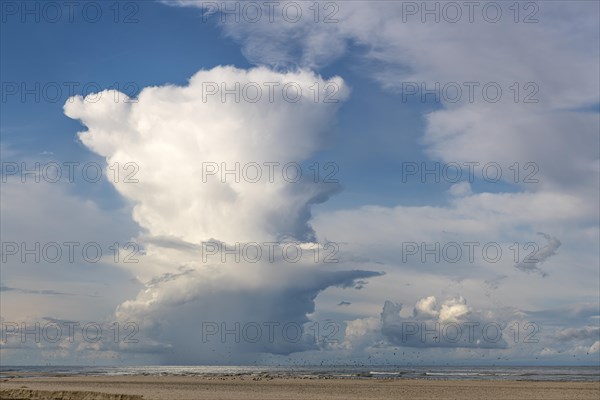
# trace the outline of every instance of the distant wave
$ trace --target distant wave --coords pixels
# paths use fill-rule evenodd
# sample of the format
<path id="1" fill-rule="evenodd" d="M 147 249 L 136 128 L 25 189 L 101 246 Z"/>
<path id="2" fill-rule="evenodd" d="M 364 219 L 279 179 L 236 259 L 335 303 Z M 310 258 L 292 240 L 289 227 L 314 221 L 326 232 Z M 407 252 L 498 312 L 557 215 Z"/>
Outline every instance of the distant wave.
<path id="1" fill-rule="evenodd" d="M 149 366 L 103 367 L 36 366 L 31 367 L 4 366 L 0 368 L 0 378 L 85 375 L 90 376 L 129 376 L 133 375 L 160 376 L 235 376 L 288 377 L 292 378 L 317 377 L 348 379 L 434 379 L 457 380 L 463 379 L 490 380 L 525 380 L 548 381 L 600 381 L 600 367 L 483 367 L 415 367 L 370 366 L 367 370 L 364 366 L 304 366 L 300 367 L 288 366 Z"/>

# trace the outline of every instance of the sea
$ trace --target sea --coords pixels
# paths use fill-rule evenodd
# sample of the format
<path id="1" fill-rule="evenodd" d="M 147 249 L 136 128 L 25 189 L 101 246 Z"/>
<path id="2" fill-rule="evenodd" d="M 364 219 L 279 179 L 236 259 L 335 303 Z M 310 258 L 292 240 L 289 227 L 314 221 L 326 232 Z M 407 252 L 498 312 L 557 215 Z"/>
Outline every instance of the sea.
<path id="1" fill-rule="evenodd" d="M 436 366 L 432 367 L 422 366 L 314 366 L 293 367 L 289 366 L 101 366 L 0 366 L 0 378 L 54 376 L 124 376 L 131 375 L 164 376 L 259 376 L 310 378 L 384 379 L 471 380 L 513 380 L 536 381 L 577 381 L 600 382 L 600 365 L 598 366 Z"/>

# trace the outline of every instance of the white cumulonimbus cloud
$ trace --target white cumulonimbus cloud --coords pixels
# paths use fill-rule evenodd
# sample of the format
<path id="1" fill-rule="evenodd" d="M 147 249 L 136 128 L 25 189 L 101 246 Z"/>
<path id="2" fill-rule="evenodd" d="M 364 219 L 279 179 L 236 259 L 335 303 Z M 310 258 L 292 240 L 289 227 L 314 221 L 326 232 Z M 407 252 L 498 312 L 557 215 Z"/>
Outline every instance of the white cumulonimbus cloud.
<path id="1" fill-rule="evenodd" d="M 314 240 L 314 233 L 307 223 L 310 216 L 310 205 L 323 201 L 338 189 L 336 185 L 314 182 L 312 171 L 297 165 L 308 158 L 330 138 L 334 112 L 349 93 L 348 88 L 338 76 L 327 81 L 308 71 L 277 73 L 263 67 L 246 71 L 232 67 L 218 67 L 200 71 L 183 87 L 169 85 L 145 88 L 134 101 L 129 101 L 125 95 L 108 91 L 84 99 L 80 97 L 69 99 L 65 105 L 65 112 L 69 117 L 81 120 L 89 130 L 78 135 L 84 145 L 107 159 L 108 165 L 134 163 L 130 170 L 139 169 L 132 178 L 140 181 L 132 185 L 124 177 L 114 184 L 116 189 L 134 204 L 133 218 L 153 235 L 172 236 L 193 243 L 214 239 L 229 243 L 276 240 L 285 235 L 300 240 Z"/>
<path id="2" fill-rule="evenodd" d="M 159 348 L 172 350 L 159 352 L 167 361 L 184 363 L 249 361 L 256 358 L 247 354 L 264 352 L 285 353 L 316 347 L 293 330 L 309 321 L 307 314 L 314 312 L 316 295 L 329 287 L 352 288 L 356 280 L 377 276 L 377 272 L 358 270 L 345 271 L 316 254 L 314 249 L 322 247 L 309 223 L 311 205 L 324 201 L 338 189 L 337 185 L 318 181 L 301 165 L 328 141 L 331 135 L 336 109 L 350 91 L 339 77 L 326 80 L 308 71 L 276 72 L 264 67 L 246 70 L 227 66 L 197 72 L 184 87 L 169 85 L 145 88 L 134 101 L 114 102 L 120 93 L 104 92 L 94 97 L 70 99 L 65 105 L 65 114 L 81 121 L 89 130 L 78 134 L 84 146 L 107 159 L 107 165 L 134 163 L 137 182 L 115 181 L 113 186 L 133 205 L 133 218 L 145 231 L 138 239 L 146 251 L 139 264 L 123 264 L 146 286 L 136 298 L 119 305 L 116 315 L 120 321 L 134 321 L 140 325 L 143 336 Z M 264 244 L 280 240 L 295 240 L 305 252 L 296 261 L 278 253 L 271 259 Z M 209 248 L 234 249 L 253 242 L 254 253 L 206 257 Z M 249 338 L 248 327 L 266 329 L 259 334 L 255 328 Z M 256 244 L 261 248 L 262 256 L 256 261 Z M 223 336 L 221 330 L 232 332 Z"/>

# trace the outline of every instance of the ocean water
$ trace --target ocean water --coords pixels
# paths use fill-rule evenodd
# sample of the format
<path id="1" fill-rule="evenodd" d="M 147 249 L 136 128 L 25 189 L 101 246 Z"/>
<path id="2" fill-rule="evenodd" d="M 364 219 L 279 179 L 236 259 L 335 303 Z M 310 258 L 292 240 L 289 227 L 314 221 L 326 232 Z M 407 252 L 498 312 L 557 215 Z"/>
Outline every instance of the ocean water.
<path id="1" fill-rule="evenodd" d="M 522 380 L 545 381 L 585 381 L 600 382 L 600 366 L 442 366 L 428 367 L 424 366 L 414 367 L 390 366 L 315 366 L 311 367 L 267 366 L 120 366 L 109 367 L 54 366 L 0 366 L 0 378 L 36 376 L 75 376 L 79 375 L 110 376 L 144 375 L 157 376 L 221 376 L 244 375 L 249 376 L 267 374 L 274 376 L 291 377 L 351 378 L 358 379 L 392 379 L 396 378 L 462 380 Z"/>

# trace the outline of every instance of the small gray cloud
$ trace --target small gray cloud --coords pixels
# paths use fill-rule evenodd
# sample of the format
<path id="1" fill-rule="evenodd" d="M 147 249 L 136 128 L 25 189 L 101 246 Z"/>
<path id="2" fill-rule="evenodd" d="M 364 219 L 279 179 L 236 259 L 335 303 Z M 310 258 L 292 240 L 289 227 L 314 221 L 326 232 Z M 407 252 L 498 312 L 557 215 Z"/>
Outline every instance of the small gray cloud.
<path id="1" fill-rule="evenodd" d="M 548 276 L 548 273 L 542 270 L 539 266 L 549 258 L 556 255 L 556 250 L 561 246 L 561 242 L 556 238 L 542 232 L 538 232 L 538 234 L 547 240 L 547 244 L 536 252 L 532 256 L 528 256 L 522 261 L 515 265 L 516 268 L 524 272 L 531 273 L 536 273 L 544 277 Z"/>
<path id="2" fill-rule="evenodd" d="M 368 282 L 364 280 L 359 280 L 355 282 L 354 289 L 359 290 L 363 289 Z"/>
<path id="3" fill-rule="evenodd" d="M 507 278 L 507 275 L 500 275 L 498 276 L 488 280 L 485 280 L 484 282 L 489 288 L 494 290 L 498 288 L 501 282 Z"/>
<path id="4" fill-rule="evenodd" d="M 138 240 L 139 240 L 145 243 L 158 246 L 162 248 L 170 249 L 185 250 L 197 250 L 202 248 L 196 244 L 185 241 L 175 237 L 161 235 L 153 236 L 149 235 L 139 236 Z"/>
<path id="5" fill-rule="evenodd" d="M 153 287 L 158 285 L 163 282 L 166 282 L 174 280 L 194 272 L 194 270 L 192 269 L 186 269 L 179 273 L 165 273 L 162 275 L 158 277 L 153 278 L 149 281 L 146 284 L 147 287 Z"/>
<path id="6" fill-rule="evenodd" d="M 69 296 L 74 296 L 97 297 L 101 297 L 101 296 L 89 294 L 78 294 L 58 291 L 50 289 L 35 290 L 18 288 L 11 287 L 5 286 L 0 286 L 0 292 L 14 292 L 26 294 L 50 295 Z"/>

